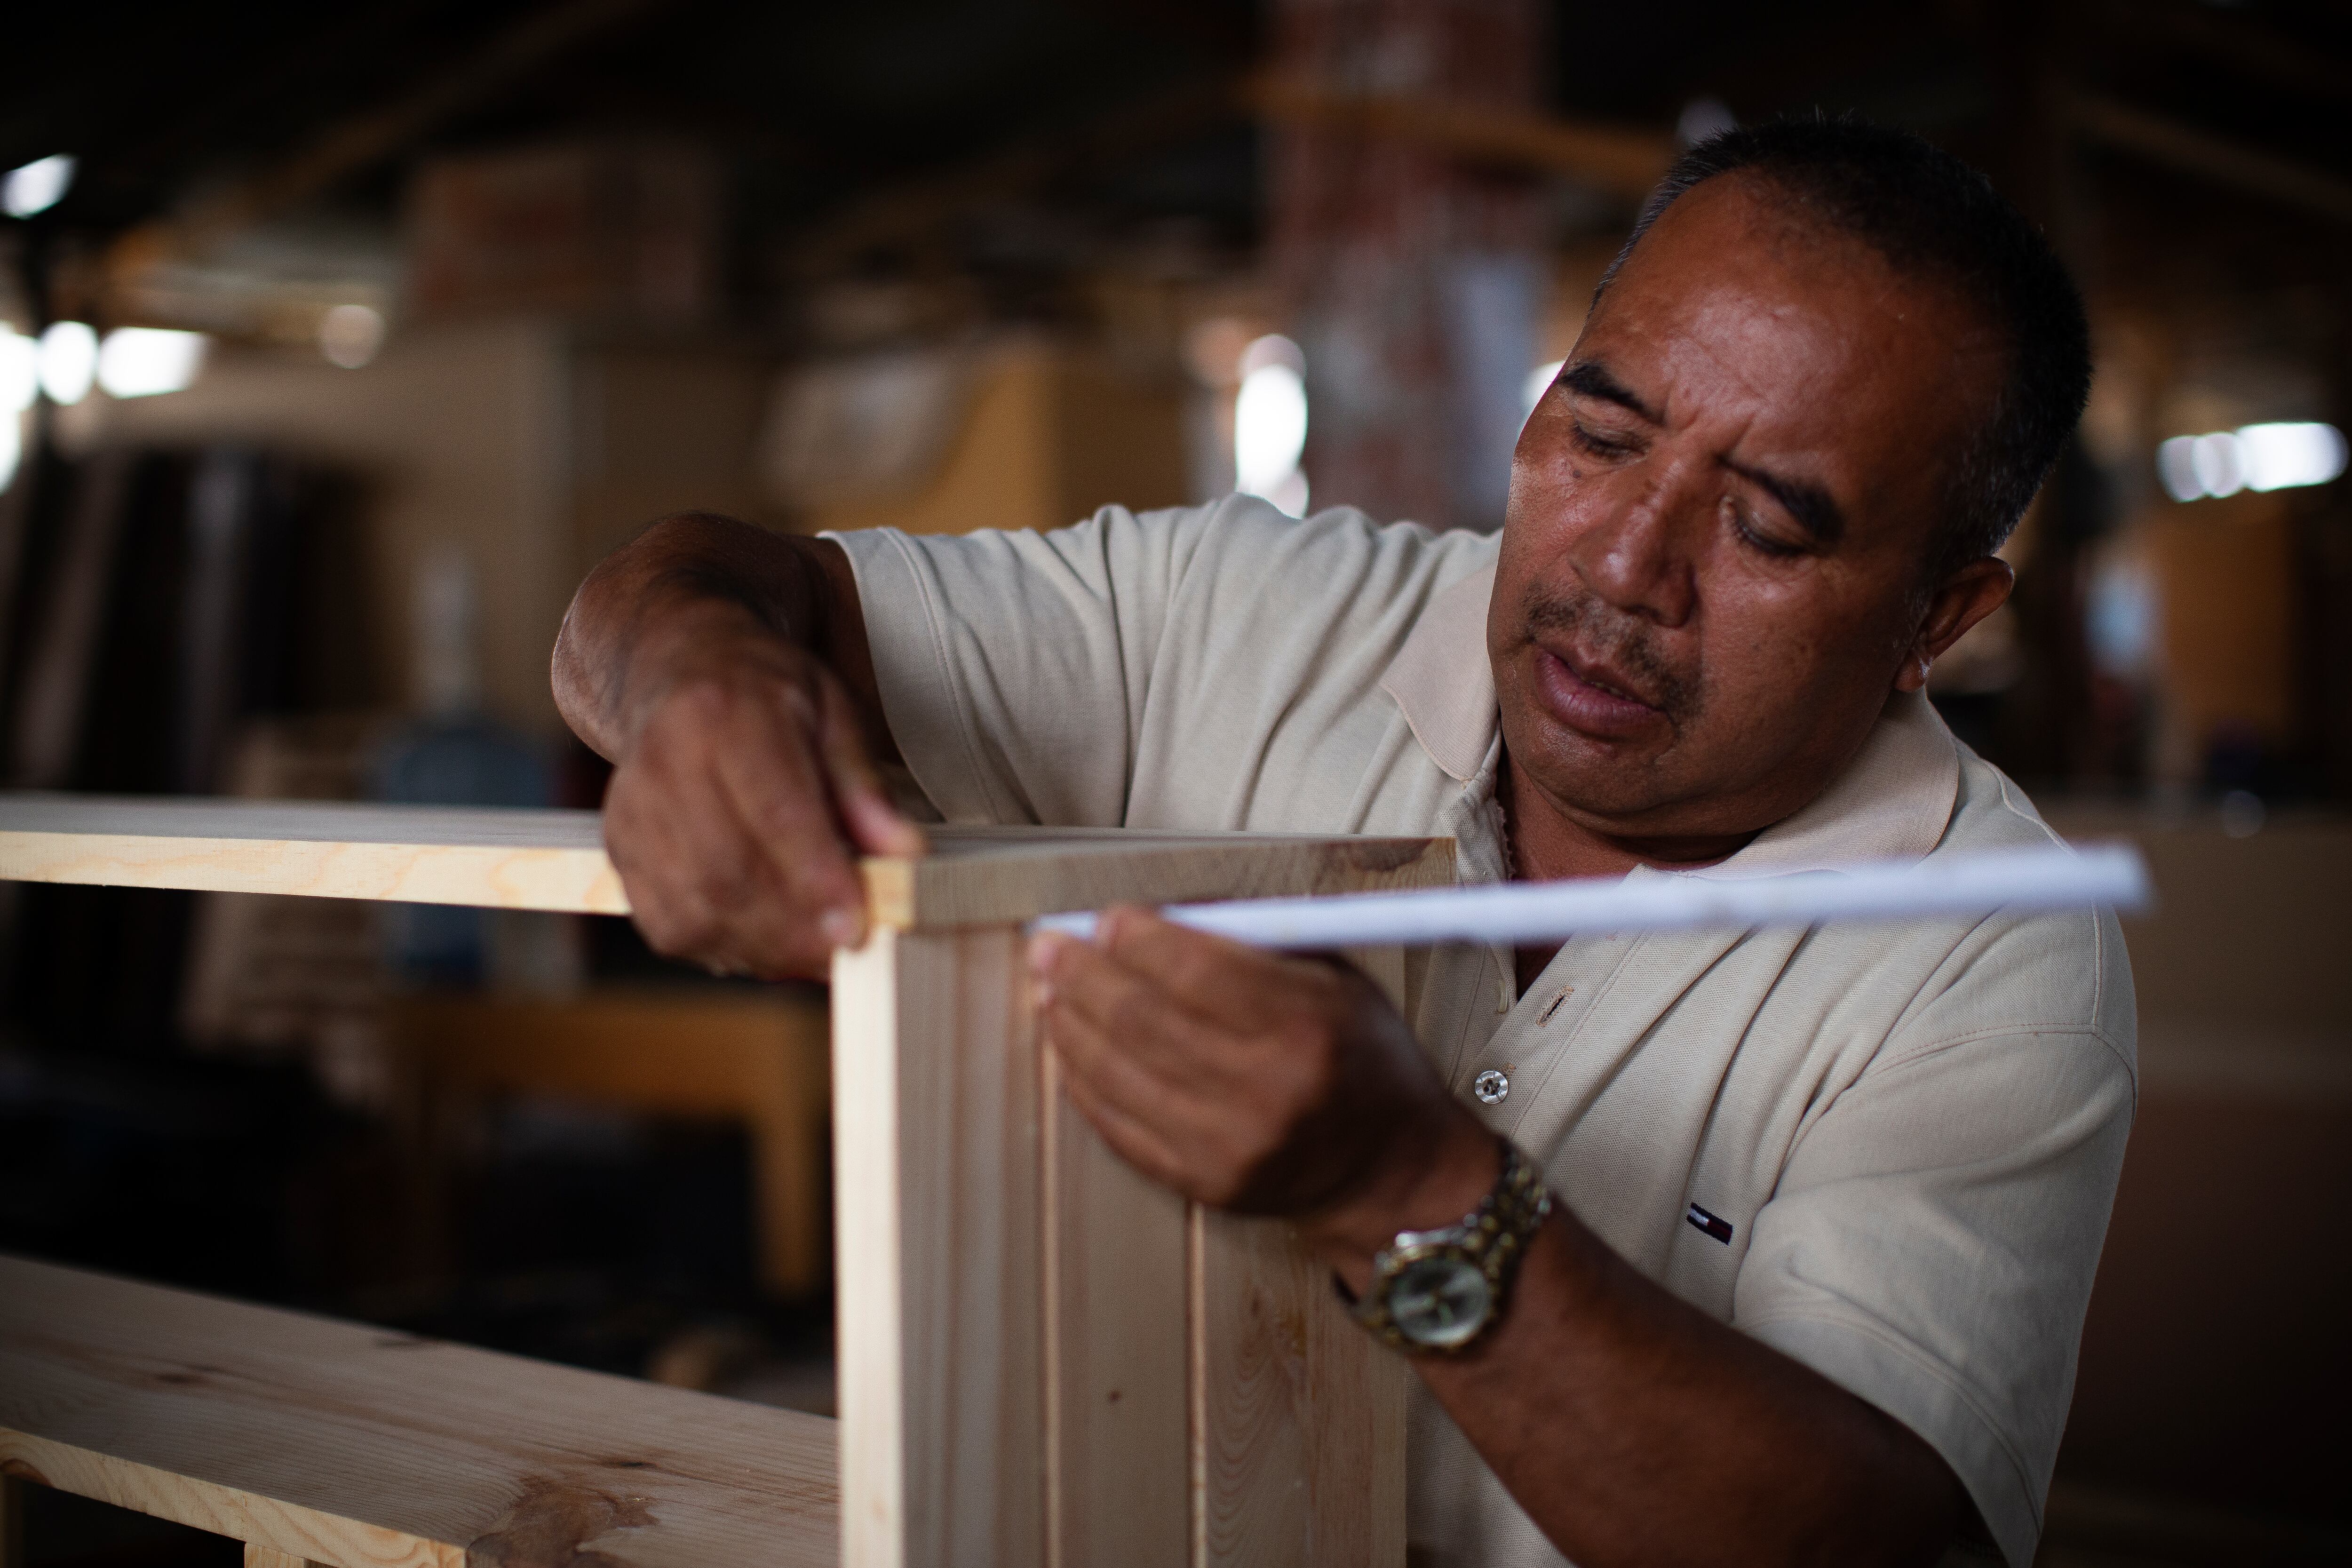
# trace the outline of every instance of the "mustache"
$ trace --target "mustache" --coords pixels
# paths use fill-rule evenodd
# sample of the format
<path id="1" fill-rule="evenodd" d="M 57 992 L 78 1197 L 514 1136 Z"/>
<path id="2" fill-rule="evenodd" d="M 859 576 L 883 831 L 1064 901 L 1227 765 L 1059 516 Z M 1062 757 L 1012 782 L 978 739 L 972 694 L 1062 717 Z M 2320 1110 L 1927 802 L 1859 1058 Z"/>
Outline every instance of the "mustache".
<path id="1" fill-rule="evenodd" d="M 1677 726 L 1697 713 L 1702 700 L 1698 669 L 1679 669 L 1659 648 L 1654 634 L 1643 619 L 1612 608 L 1591 595 L 1538 590 L 1528 602 L 1525 617 L 1529 631 L 1563 634 L 1582 650 L 1631 678 L 1637 687 L 1630 695 L 1654 707 Z"/>

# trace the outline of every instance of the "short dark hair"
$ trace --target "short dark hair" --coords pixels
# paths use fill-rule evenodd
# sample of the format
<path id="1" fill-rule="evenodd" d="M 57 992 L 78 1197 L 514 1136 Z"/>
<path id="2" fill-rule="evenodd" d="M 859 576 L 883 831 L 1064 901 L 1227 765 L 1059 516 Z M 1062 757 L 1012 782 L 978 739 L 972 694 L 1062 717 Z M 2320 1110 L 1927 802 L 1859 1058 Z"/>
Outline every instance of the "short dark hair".
<path id="1" fill-rule="evenodd" d="M 2011 364 L 1990 414 L 1953 464 L 1943 548 L 1929 564 L 1934 581 L 1969 560 L 1992 553 L 2008 539 L 2075 428 L 2087 399 L 2091 373 L 2088 328 L 2079 289 L 2042 233 L 1975 168 L 1916 135 L 1850 116 L 1782 119 L 1721 132 L 1684 152 L 1643 205 L 1630 236 L 1595 290 L 1596 305 L 1643 236 L 1675 200 L 1707 179 L 1741 170 L 1760 177 L 1790 204 L 1789 216 L 1853 236 L 1873 247 L 1899 271 L 1942 280 L 1986 315 L 2010 341 Z"/>

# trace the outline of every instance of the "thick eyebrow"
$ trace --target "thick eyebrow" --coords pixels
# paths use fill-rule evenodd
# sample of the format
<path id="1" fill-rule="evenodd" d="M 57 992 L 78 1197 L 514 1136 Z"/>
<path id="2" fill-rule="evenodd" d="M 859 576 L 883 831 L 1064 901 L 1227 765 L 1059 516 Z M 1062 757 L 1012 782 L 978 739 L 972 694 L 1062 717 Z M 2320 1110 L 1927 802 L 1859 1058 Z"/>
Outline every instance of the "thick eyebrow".
<path id="1" fill-rule="evenodd" d="M 1720 459 L 1725 468 L 1763 489 L 1808 531 L 1816 544 L 1825 547 L 1835 545 L 1843 534 L 1845 524 L 1842 510 L 1830 494 L 1822 487 L 1805 481 L 1792 480 L 1725 458 Z"/>
<path id="2" fill-rule="evenodd" d="M 1600 363 L 1587 360 L 1570 365 L 1558 380 L 1578 395 L 1619 405 L 1654 426 L 1664 424 L 1662 414 L 1647 405 Z"/>

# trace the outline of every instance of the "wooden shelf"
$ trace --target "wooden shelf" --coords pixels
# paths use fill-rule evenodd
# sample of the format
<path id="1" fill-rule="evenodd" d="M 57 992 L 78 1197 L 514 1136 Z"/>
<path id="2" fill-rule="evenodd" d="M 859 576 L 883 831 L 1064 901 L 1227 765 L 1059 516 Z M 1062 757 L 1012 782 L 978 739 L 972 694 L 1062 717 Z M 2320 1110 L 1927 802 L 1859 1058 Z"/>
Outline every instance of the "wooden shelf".
<path id="1" fill-rule="evenodd" d="M 835 1424 L 820 1417 L 0 1256 L 0 1471 L 242 1540 L 262 1550 L 341 1568 L 558 1568 L 558 1564 L 673 1568 L 754 1563 L 832 1568 L 839 1554 Z"/>

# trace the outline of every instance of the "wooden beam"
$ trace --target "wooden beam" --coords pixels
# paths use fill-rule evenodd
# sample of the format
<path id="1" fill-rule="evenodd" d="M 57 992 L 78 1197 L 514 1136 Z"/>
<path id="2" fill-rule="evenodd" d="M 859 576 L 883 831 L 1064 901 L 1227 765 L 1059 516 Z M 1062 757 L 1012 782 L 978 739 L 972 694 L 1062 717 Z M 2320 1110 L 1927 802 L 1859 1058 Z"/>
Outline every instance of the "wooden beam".
<path id="1" fill-rule="evenodd" d="M 1571 175 L 1632 202 L 1643 201 L 1664 175 L 1675 154 L 1673 138 L 1663 133 L 1591 123 L 1433 97 L 1359 92 L 1269 77 L 1252 81 L 1247 94 L 1260 115 L 1283 123 L 1334 132 L 1413 142 L 1474 163 Z"/>
<path id="2" fill-rule="evenodd" d="M 833 1568 L 838 1538 L 834 1424 L 823 1418 L 0 1256 L 0 1471 L 238 1539 L 271 1554 L 344 1568 L 552 1568 L 593 1560 L 612 1568 L 712 1568 L 713 1563 Z"/>
<path id="3" fill-rule="evenodd" d="M 104 257 L 104 277 L 110 290 L 128 296 L 152 267 L 203 252 L 220 240 L 322 194 L 352 175 L 400 152 L 444 121 L 472 107 L 552 58 L 643 13 L 657 0 L 557 0 L 499 31 L 484 45 L 462 59 L 434 68 L 426 85 L 408 96 L 337 121 L 299 152 L 213 195 L 179 217 L 152 219 L 116 237 Z"/>
<path id="4" fill-rule="evenodd" d="M 603 847 L 597 813 L 181 798 L 0 794 L 0 879 L 324 896 L 625 915 L 629 907 Z M 982 827 L 933 829 L 933 855 L 865 862 L 865 876 L 877 922 L 900 930 L 997 923 L 1120 900 L 1147 902 L 1338 890 L 1363 876 L 1399 876 L 1435 851 L 1432 841 L 1299 836 Z"/>
<path id="5" fill-rule="evenodd" d="M 157 797 L 116 797 L 26 794 L 0 796 L 0 878 L 22 880 L 289 894 L 605 913 L 626 913 L 625 900 L 602 846 L 599 818 L 592 812 L 536 812 Z"/>
<path id="6" fill-rule="evenodd" d="M 2072 90 L 2061 99 L 2063 117 L 2086 138 L 2224 184 L 2258 194 L 2340 224 L 2352 224 L 2352 181 L 2200 131 L 2095 94 Z"/>

